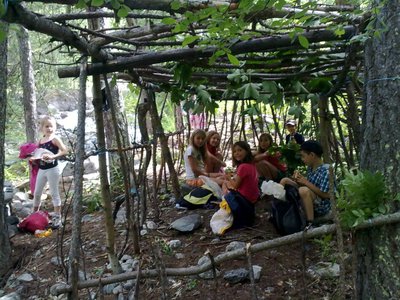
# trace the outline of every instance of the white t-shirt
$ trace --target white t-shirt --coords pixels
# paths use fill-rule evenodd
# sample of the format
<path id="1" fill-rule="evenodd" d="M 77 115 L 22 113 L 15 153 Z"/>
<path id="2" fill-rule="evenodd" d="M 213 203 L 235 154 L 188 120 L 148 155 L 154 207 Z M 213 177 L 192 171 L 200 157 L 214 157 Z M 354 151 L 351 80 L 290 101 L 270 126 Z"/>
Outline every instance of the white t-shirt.
<path id="1" fill-rule="evenodd" d="M 201 153 L 191 145 L 190 144 L 184 154 L 184 159 L 186 174 L 186 179 L 193 179 L 197 178 L 194 173 L 190 165 L 188 157 L 190 156 L 197 160 L 198 165 L 199 169 L 203 170 L 204 168 L 204 162 L 202 158 Z"/>

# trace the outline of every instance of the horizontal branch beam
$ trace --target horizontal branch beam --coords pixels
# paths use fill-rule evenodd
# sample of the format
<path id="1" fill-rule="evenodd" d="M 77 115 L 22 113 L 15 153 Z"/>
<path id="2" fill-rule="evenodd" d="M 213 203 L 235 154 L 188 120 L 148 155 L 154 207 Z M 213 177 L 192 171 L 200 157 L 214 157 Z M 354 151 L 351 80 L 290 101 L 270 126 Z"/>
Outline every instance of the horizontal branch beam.
<path id="1" fill-rule="evenodd" d="M 11 23 L 16 23 L 21 25 L 28 29 L 48 35 L 59 41 L 63 42 L 65 45 L 74 47 L 83 54 L 89 55 L 101 61 L 112 59 L 112 57 L 103 50 L 93 49 L 87 41 L 71 30 L 67 27 L 59 25 L 50 20 L 40 16 L 28 10 L 20 4 L 9 4 L 8 10 L 6 15 L 2 17 L 2 20 Z"/>
<path id="2" fill-rule="evenodd" d="M 127 70 L 132 68 L 148 66 L 153 64 L 171 61 L 176 61 L 188 59 L 192 60 L 204 57 L 211 57 L 217 49 L 216 47 L 209 47 L 204 49 L 198 48 L 193 48 L 156 52 L 134 56 L 130 58 L 117 59 L 104 63 L 97 63 L 88 65 L 87 68 L 88 75 L 92 75 Z M 301 47 L 297 39 L 293 40 L 288 34 L 283 36 L 267 37 L 239 42 L 231 47 L 231 51 L 234 55 L 239 54 L 266 51 L 270 49 L 274 49 L 291 45 L 297 45 Z M 315 43 L 324 41 L 345 40 L 353 36 L 356 31 L 354 26 L 347 26 L 343 28 L 345 32 L 340 38 L 335 35 L 333 31 L 325 30 L 303 33 L 310 43 Z M 60 78 L 75 77 L 79 76 L 79 67 L 62 68 L 57 71 Z"/>

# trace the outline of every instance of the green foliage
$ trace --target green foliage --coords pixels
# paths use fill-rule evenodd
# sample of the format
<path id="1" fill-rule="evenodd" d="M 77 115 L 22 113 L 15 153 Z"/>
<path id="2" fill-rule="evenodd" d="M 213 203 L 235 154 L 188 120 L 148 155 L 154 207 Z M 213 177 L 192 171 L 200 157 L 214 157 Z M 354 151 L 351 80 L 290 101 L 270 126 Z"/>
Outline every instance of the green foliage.
<path id="1" fill-rule="evenodd" d="M 329 258 L 333 253 L 333 249 L 334 249 L 331 245 L 333 238 L 332 234 L 327 234 L 329 235 L 325 235 L 321 238 L 314 239 L 313 242 L 320 246 L 321 251 L 320 252 L 322 257 Z"/>
<path id="2" fill-rule="evenodd" d="M 356 171 L 353 173 L 347 172 L 339 187 L 338 206 L 340 210 L 340 217 L 343 223 L 347 227 L 354 227 L 366 220 L 389 212 L 391 201 L 396 198 L 391 196 L 385 183 L 384 177 L 380 172 L 373 173 L 369 171 Z"/>
<path id="3" fill-rule="evenodd" d="M 161 250 L 164 254 L 171 255 L 173 254 L 172 248 L 168 245 L 166 241 L 162 239 L 158 239 L 157 242 Z"/>
<path id="4" fill-rule="evenodd" d="M 19 160 L 4 168 L 5 176 L 5 180 L 13 182 L 19 182 L 27 180 L 29 180 L 29 165 L 27 161 L 23 160 Z"/>
<path id="5" fill-rule="evenodd" d="M 286 163 L 287 167 L 287 172 L 289 175 L 293 173 L 293 171 L 304 165 L 300 157 L 300 146 L 299 144 L 291 142 L 287 144 L 283 144 L 278 147 L 277 150 L 281 152 L 283 161 Z"/>
<path id="6" fill-rule="evenodd" d="M 100 187 L 96 184 L 91 184 L 85 188 L 83 192 L 83 198 L 82 200 L 83 204 L 86 208 L 88 213 L 91 213 L 98 210 L 102 207 L 102 197 L 99 188 Z"/>
<path id="7" fill-rule="evenodd" d="M 197 279 L 192 279 L 187 283 L 186 288 L 186 290 L 190 290 L 188 291 L 196 289 L 199 283 Z"/>
<path id="8" fill-rule="evenodd" d="M 183 62 L 180 62 L 176 63 L 172 70 L 173 70 L 174 74 L 174 79 L 179 85 L 181 89 L 187 86 L 187 84 L 189 81 L 191 77 L 193 70 L 191 65 L 187 63 Z"/>

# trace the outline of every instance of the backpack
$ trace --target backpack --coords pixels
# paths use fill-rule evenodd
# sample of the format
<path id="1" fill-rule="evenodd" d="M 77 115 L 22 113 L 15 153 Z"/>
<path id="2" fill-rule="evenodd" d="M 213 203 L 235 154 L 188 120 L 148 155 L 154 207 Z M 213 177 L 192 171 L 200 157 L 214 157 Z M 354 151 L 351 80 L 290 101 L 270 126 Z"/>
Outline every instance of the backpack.
<path id="1" fill-rule="evenodd" d="M 283 235 L 287 235 L 295 233 L 301 231 L 305 228 L 306 224 L 306 218 L 301 205 L 299 192 L 297 187 L 287 184 L 284 186 L 286 193 L 286 202 L 275 198 L 272 202 L 271 209 L 272 216 L 270 220 L 273 224 L 279 234 Z"/>
<path id="2" fill-rule="evenodd" d="M 218 205 L 213 203 L 219 202 L 220 201 L 207 186 L 203 185 L 202 187 L 198 187 L 189 192 L 189 193 L 177 201 L 177 203 L 180 207 L 184 207 L 191 210 L 193 209 L 202 208 L 213 208 L 218 207 Z"/>
<path id="3" fill-rule="evenodd" d="M 31 214 L 20 223 L 19 222 L 18 227 L 21 231 L 33 233 L 37 230 L 44 230 L 48 227 L 49 221 L 49 216 L 47 212 L 45 211 L 38 211 Z"/>

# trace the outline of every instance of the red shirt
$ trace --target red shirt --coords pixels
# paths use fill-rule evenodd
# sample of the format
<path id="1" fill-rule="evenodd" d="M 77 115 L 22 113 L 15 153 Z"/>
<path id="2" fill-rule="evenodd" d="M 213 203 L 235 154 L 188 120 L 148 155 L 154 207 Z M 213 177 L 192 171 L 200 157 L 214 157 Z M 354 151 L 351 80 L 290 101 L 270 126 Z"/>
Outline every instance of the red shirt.
<path id="1" fill-rule="evenodd" d="M 287 170 L 287 166 L 281 162 L 279 158 L 280 158 L 281 154 L 277 152 L 273 155 L 267 154 L 266 161 L 268 161 L 269 162 L 279 170 L 282 172 L 286 172 Z"/>
<path id="2" fill-rule="evenodd" d="M 209 144 L 206 144 L 207 149 L 209 153 L 215 156 L 217 155 L 217 149 L 218 151 L 217 147 L 214 147 Z"/>
<path id="3" fill-rule="evenodd" d="M 258 180 L 257 171 L 255 165 L 251 163 L 241 163 L 237 169 L 237 174 L 241 179 L 240 186 L 236 190 L 250 202 L 255 203 L 259 196 Z"/>

